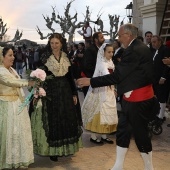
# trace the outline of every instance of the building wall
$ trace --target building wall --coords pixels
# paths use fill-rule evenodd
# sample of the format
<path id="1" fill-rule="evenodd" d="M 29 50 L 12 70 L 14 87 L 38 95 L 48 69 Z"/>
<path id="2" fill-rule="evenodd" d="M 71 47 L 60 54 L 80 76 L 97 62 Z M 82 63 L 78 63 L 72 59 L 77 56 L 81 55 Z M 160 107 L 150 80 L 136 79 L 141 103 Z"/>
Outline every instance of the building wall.
<path id="1" fill-rule="evenodd" d="M 158 35 L 160 30 L 163 14 L 165 6 L 166 0 L 133 0 L 133 24 L 135 24 L 139 29 L 139 35 L 140 33 L 143 37 L 146 31 L 150 31 L 154 34 L 156 34 Z"/>
<path id="2" fill-rule="evenodd" d="M 139 34 L 142 35 L 143 20 L 142 15 L 140 10 L 140 6 L 144 5 L 144 0 L 133 0 L 133 21 L 132 21 L 134 25 L 136 25 L 137 26 L 139 30 Z"/>

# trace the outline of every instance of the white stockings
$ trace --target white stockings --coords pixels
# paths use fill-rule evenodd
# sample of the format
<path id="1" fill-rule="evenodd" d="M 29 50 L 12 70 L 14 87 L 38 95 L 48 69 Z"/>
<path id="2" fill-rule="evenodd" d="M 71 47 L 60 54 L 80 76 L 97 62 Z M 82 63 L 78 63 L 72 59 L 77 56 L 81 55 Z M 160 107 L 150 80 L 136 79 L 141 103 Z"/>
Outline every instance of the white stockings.
<path id="1" fill-rule="evenodd" d="M 146 170 L 154 170 L 152 162 L 152 152 L 147 152 L 149 153 L 141 153 L 141 155 L 143 159 L 145 168 L 143 169 Z"/>
<path id="2" fill-rule="evenodd" d="M 123 166 L 126 153 L 128 149 L 129 148 L 125 148 L 117 146 L 116 151 L 116 161 L 112 169 L 110 170 L 123 170 Z"/>

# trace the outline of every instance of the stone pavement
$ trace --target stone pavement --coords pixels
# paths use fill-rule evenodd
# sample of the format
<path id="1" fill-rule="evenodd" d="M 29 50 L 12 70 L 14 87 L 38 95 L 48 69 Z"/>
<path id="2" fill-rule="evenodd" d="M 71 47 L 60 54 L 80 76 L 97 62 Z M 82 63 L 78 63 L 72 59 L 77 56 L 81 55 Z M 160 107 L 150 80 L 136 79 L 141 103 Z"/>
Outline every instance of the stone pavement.
<path id="1" fill-rule="evenodd" d="M 28 169 L 31 170 L 109 170 L 113 165 L 115 161 L 116 156 L 116 152 L 115 135 L 110 135 L 109 137 L 114 140 L 114 144 L 104 144 L 103 146 L 99 146 L 90 142 L 89 140 L 90 138 L 90 133 L 86 131 L 84 131 L 83 135 L 82 135 L 84 147 L 79 150 L 75 155 L 66 157 L 59 157 L 59 158 L 58 162 L 54 162 L 50 161 L 49 157 L 44 157 L 36 155 L 35 156 L 35 163 L 31 165 Z M 152 141 L 153 147 L 153 160 L 154 170 L 170 170 L 170 127 L 167 127 L 167 124 L 170 124 L 170 119 L 167 119 L 165 123 L 163 125 L 163 133 L 157 136 L 153 135 Z M 135 144 L 134 139 L 131 139 L 131 143 L 125 159 L 124 168 L 124 170 L 144 170 L 143 160 L 142 159 L 139 153 Z M 81 104 L 83 101 L 83 95 L 80 91 L 79 96 Z M 25 91 L 27 94 L 26 90 Z"/>

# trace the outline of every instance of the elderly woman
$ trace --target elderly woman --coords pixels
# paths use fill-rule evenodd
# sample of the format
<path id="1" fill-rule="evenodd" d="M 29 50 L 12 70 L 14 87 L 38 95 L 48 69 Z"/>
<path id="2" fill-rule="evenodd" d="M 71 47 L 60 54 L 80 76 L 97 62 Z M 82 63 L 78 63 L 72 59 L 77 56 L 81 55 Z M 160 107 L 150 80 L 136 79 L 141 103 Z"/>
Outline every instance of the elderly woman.
<path id="1" fill-rule="evenodd" d="M 4 169 L 8 168 L 9 169 L 22 167 L 23 168 L 27 168 L 30 164 L 34 162 L 33 149 L 32 139 L 31 132 L 30 121 L 28 113 L 27 108 L 24 108 L 19 114 L 19 107 L 24 99 L 24 93 L 22 87 L 27 86 L 33 86 L 34 82 L 32 81 L 28 82 L 27 80 L 21 79 L 15 70 L 11 67 L 14 61 L 14 57 L 12 49 L 6 47 L 4 48 L 0 48 L 0 169 Z"/>

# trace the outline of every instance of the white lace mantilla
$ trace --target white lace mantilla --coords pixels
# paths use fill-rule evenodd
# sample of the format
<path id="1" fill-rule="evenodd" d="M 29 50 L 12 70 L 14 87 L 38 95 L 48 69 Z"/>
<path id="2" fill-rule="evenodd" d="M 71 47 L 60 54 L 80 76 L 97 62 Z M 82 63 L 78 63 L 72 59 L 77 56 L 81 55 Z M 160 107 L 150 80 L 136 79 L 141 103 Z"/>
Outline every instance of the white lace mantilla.
<path id="1" fill-rule="evenodd" d="M 114 91 L 114 87 L 112 84 L 111 86 L 107 86 L 96 88 L 94 88 L 94 89 L 90 86 L 87 94 L 82 105 L 81 112 L 82 110 L 82 117 L 84 126 L 85 126 L 90 122 L 91 122 L 94 117 L 94 115 L 100 113 L 100 124 L 103 125 L 103 124 L 112 125 L 117 124 L 118 120 L 117 116 L 116 101 Z M 114 65 L 111 59 L 109 60 L 107 60 L 104 56 L 104 49 L 106 45 L 105 42 L 99 49 L 97 56 L 97 60 L 94 75 L 93 73 L 93 77 L 96 77 L 105 75 L 110 74 L 108 69 L 112 69 L 114 71 L 115 66 Z"/>
<path id="2" fill-rule="evenodd" d="M 55 76 L 63 76 L 68 72 L 68 68 L 70 65 L 69 59 L 67 58 L 66 53 L 62 52 L 61 56 L 60 61 L 57 61 L 54 56 L 55 55 L 51 55 L 47 60 L 46 64 L 45 64 L 48 68 L 48 70 L 52 72 Z"/>

